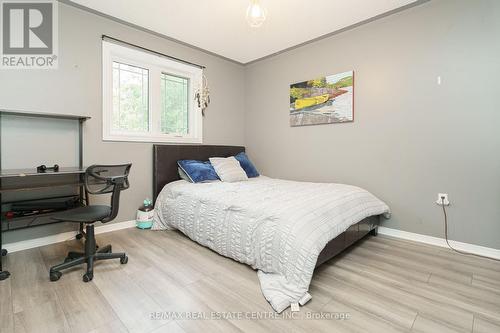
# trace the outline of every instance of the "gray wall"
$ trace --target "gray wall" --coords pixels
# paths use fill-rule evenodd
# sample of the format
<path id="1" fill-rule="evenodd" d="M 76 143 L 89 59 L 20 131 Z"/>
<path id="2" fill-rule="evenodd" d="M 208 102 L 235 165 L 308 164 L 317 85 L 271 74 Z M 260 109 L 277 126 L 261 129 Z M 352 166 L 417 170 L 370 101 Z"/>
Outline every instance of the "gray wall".
<path id="1" fill-rule="evenodd" d="M 133 163 L 131 175 L 131 189 L 123 193 L 119 215 L 116 221 L 124 221 L 134 219 L 136 210 L 144 198 L 152 196 L 152 145 L 143 143 L 102 142 L 101 89 L 101 35 L 105 34 L 118 38 L 206 66 L 206 74 L 210 81 L 212 103 L 207 111 L 204 120 L 204 144 L 244 144 L 244 67 L 198 50 L 146 33 L 64 4 L 59 5 L 59 70 L 30 70 L 24 71 L 4 70 L 0 71 L 0 107 L 60 113 L 84 114 L 93 117 L 85 125 L 84 161 L 87 166 L 93 163 L 117 163 L 129 161 Z M 6 243 L 50 234 L 67 230 L 63 225 L 52 225 L 43 227 L 23 230 L 6 233 L 4 239 Z M 63 149 L 56 140 L 48 140 L 50 133 L 45 138 L 51 146 L 32 146 L 33 150 L 46 149 L 49 160 L 62 160 L 64 155 L 73 153 Z M 15 157 L 3 155 L 3 159 L 11 165 L 21 161 L 10 161 Z"/>
<path id="2" fill-rule="evenodd" d="M 107 142 L 101 140 L 101 72 L 100 35 L 107 34 L 188 60 L 206 65 L 212 93 L 212 101 L 204 121 L 204 143 L 209 144 L 246 144 L 249 154 L 261 171 L 269 176 L 300 180 L 339 182 L 359 185 L 371 191 L 391 206 L 394 216 L 384 225 L 402 230 L 442 237 L 442 216 L 439 207 L 434 204 L 438 192 L 448 192 L 453 205 L 449 207 L 451 239 L 500 249 L 500 136 L 498 132 L 500 103 L 497 79 L 500 75 L 500 1 L 435 0 L 357 28 L 244 67 L 189 47 L 148 34 L 66 5 L 60 4 L 60 69 L 52 71 L 0 71 L 0 107 L 53 112 L 66 112 L 93 116 L 85 128 L 85 164 L 132 161 L 131 190 L 124 192 L 118 221 L 130 220 L 144 197 L 151 195 L 151 144 Z M 318 76 L 355 69 L 355 123 L 290 128 L 288 116 L 289 84 Z M 6 242 L 42 236 L 66 230 L 58 225 L 4 234 Z M 442 76 L 442 85 L 436 85 L 436 76 Z"/>
<path id="3" fill-rule="evenodd" d="M 500 1 L 439 0 L 427 3 L 357 28 L 253 64 L 246 67 L 246 132 L 245 141 L 249 154 L 264 174 L 274 177 L 301 180 L 336 182 L 354 184 L 366 188 L 388 203 L 394 216 L 383 224 L 389 227 L 439 237 L 443 236 L 442 212 L 435 202 L 438 192 L 448 192 L 452 204 L 449 209 L 451 239 L 500 249 L 500 104 L 498 79 L 500 75 Z M 288 118 L 289 84 L 348 70 L 355 70 L 355 122 L 349 123 L 290 128 Z M 437 85 L 437 76 L 442 76 L 442 85 Z"/>

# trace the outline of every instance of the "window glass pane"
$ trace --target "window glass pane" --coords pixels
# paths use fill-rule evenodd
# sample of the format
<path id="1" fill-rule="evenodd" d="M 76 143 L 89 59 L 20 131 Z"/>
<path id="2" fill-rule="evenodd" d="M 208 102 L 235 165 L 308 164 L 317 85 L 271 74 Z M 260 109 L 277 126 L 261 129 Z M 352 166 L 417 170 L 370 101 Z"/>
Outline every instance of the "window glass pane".
<path id="1" fill-rule="evenodd" d="M 115 62 L 113 62 L 113 102 L 112 129 L 120 131 L 145 132 L 149 132 L 149 72 L 147 69 Z"/>
<path id="2" fill-rule="evenodd" d="M 186 78 L 179 77 L 164 73 L 161 73 L 161 132 L 167 134 L 167 133 L 186 134 L 188 133 L 188 88 L 189 80 Z"/>

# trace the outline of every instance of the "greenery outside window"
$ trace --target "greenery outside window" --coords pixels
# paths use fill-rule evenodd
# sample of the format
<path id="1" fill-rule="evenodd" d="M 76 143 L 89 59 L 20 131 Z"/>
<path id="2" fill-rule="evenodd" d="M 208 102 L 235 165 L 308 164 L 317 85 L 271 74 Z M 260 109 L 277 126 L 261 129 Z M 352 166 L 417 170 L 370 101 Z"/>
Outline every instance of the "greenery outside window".
<path id="1" fill-rule="evenodd" d="M 188 97 L 189 79 L 187 78 L 179 77 L 165 73 L 161 73 L 161 132 L 166 134 L 171 133 L 176 133 L 184 135 L 188 133 L 189 118 L 188 115 L 189 102 Z"/>
<path id="2" fill-rule="evenodd" d="M 202 143 L 202 116 L 201 111 L 194 99 L 194 93 L 202 83 L 202 70 L 196 67 L 177 62 L 170 59 L 105 41 L 103 41 L 103 140 L 116 141 L 132 141 L 186 143 Z"/>

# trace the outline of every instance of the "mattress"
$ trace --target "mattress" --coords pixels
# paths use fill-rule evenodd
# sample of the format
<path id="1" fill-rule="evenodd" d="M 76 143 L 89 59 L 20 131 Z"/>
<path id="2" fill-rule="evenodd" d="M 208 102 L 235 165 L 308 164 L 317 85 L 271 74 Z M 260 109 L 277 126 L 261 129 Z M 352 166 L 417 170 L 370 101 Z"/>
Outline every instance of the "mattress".
<path id="1" fill-rule="evenodd" d="M 153 230 L 179 230 L 193 240 L 225 256 L 246 264 L 257 270 L 263 295 L 275 311 L 281 312 L 295 302 L 303 304 L 310 298 L 308 290 L 318 256 L 326 244 L 351 226 L 370 216 L 384 214 L 389 215 L 389 207 L 371 193 L 358 187 L 345 184 L 300 182 L 275 179 L 262 176 L 245 181 L 232 183 L 218 182 L 193 184 L 183 180 L 172 182 L 166 185 L 158 196 L 155 206 Z"/>

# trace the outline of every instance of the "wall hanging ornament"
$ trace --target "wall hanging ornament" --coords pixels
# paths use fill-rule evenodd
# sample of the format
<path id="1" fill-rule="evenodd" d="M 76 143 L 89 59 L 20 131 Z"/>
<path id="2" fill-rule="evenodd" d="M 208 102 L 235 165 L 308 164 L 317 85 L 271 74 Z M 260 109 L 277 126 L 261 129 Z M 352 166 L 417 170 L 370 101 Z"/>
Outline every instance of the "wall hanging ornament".
<path id="1" fill-rule="evenodd" d="M 210 93 L 208 84 L 208 80 L 204 74 L 202 77 L 202 84 L 200 88 L 196 91 L 195 95 L 195 99 L 198 103 L 198 107 L 202 110 L 202 115 L 205 116 L 205 110 L 208 106 L 210 103 Z"/>

